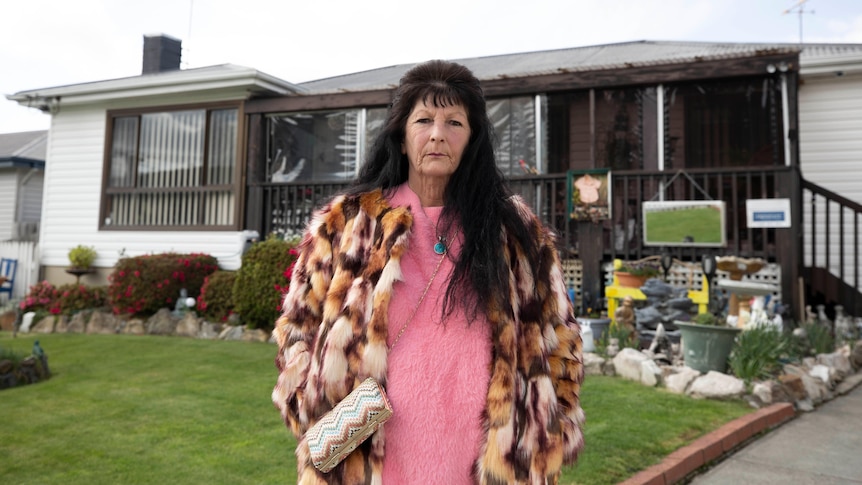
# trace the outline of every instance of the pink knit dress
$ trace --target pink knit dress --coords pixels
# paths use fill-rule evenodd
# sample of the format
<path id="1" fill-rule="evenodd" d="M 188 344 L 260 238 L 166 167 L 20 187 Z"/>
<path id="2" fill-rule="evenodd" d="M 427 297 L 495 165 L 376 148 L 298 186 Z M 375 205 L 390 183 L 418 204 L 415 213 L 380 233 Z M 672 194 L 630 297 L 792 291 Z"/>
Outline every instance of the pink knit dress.
<path id="1" fill-rule="evenodd" d="M 417 195 L 404 183 L 390 198 L 392 206 L 410 206 L 415 217 L 408 250 L 401 262 L 403 280 L 395 284 L 389 310 L 389 346 L 395 341 L 400 330 L 419 303 L 418 310 L 389 354 L 386 389 L 394 411 L 393 417 L 384 425 L 385 449 L 382 484 L 473 484 L 472 468 L 479 455 L 483 433 L 481 422 L 490 377 L 491 339 L 489 324 L 484 317 L 469 324 L 461 308 L 441 323 L 441 309 L 454 259 L 460 249 L 460 241 L 450 234 L 448 238 L 448 251 L 423 301 L 419 300 L 441 257 L 433 249 L 437 240 L 436 225 L 443 207 L 422 208 Z"/>

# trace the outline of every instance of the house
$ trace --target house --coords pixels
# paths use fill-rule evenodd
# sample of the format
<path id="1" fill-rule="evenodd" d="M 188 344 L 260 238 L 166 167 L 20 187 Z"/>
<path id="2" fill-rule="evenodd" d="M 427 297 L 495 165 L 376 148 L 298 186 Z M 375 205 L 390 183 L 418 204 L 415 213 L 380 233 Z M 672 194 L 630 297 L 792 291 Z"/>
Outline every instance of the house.
<path id="1" fill-rule="evenodd" d="M 98 254 L 95 264 L 99 273 L 85 277 L 89 283 L 103 283 L 119 257 L 171 251 L 184 252 L 206 252 L 218 258 L 223 269 L 237 269 L 246 238 L 242 218 L 244 186 L 245 117 L 242 110 L 246 99 L 285 95 L 302 91 L 298 86 L 249 68 L 229 64 L 180 71 L 180 41 L 166 36 L 145 36 L 142 75 L 138 76 L 23 92 L 8 97 L 20 103 L 51 113 L 51 142 L 47 151 L 48 169 L 45 175 L 45 191 L 40 246 L 43 277 L 58 284 L 75 280 L 64 271 L 68 266 L 68 251 L 79 243 L 95 247 Z"/>
<path id="2" fill-rule="evenodd" d="M 848 220 L 824 217 L 828 206 L 840 198 L 842 211 L 860 218 L 862 194 L 842 176 L 862 168 L 862 150 L 853 131 L 859 117 L 849 116 L 862 88 L 862 44 L 747 44 L 644 41 L 457 60 L 470 68 L 482 80 L 499 140 L 498 165 L 544 221 L 561 232 L 564 258 L 581 261 L 584 274 L 600 275 L 605 262 L 668 252 L 679 259 L 697 263 L 702 256 L 727 254 L 765 258 L 777 268 L 783 295 L 814 295 L 818 289 L 807 283 L 817 266 L 824 285 L 842 286 L 862 314 L 862 298 L 857 299 L 860 262 L 836 243 Z M 15 93 L 8 98 L 53 113 L 41 259 L 46 275 L 61 278 L 67 250 L 80 242 L 97 246 L 97 265 L 107 271 L 119 256 L 164 251 L 202 251 L 215 255 L 226 269 L 238 268 L 242 245 L 250 234 L 297 234 L 312 209 L 351 179 L 380 124 L 399 78 L 411 65 L 393 66 L 295 85 L 251 69 L 229 65 L 178 71 L 178 58 L 167 72 L 152 72 L 136 77 Z M 726 247 L 656 247 L 643 244 L 643 200 L 715 199 L 727 203 Z M 572 220 L 568 206 L 568 173 L 610 170 L 611 211 L 599 221 Z M 745 200 L 775 199 L 790 200 L 789 228 L 748 228 Z M 602 280 L 586 277 L 581 292 L 596 301 L 602 293 Z M 816 206 L 803 203 L 803 192 L 813 188 L 830 202 Z M 840 240 L 849 247 L 860 242 L 857 236 Z M 819 241 L 808 234 L 835 234 Z M 160 37 L 158 41 L 168 46 L 177 40 Z M 828 259 L 837 249 L 843 257 Z M 829 301 L 832 293 L 815 296 Z"/>
<path id="3" fill-rule="evenodd" d="M 16 133 L 0 134 L 0 241 L 34 241 L 38 239 L 38 230 L 42 206 L 42 192 L 48 132 L 43 130 Z"/>

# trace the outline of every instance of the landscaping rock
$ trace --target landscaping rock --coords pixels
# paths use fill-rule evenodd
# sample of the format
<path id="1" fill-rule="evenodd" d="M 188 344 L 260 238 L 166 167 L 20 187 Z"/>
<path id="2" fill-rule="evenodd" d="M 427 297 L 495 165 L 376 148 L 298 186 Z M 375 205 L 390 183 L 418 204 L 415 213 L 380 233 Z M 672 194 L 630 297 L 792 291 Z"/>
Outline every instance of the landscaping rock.
<path id="1" fill-rule="evenodd" d="M 125 334 L 138 335 L 146 335 L 146 326 L 144 321 L 140 319 L 128 319 L 122 326 L 121 333 Z"/>
<path id="2" fill-rule="evenodd" d="M 855 343 L 850 353 L 849 358 L 852 366 L 857 369 L 862 368 L 862 340 Z"/>
<path id="3" fill-rule="evenodd" d="M 80 312 L 74 315 L 73 315 L 67 326 L 67 333 L 85 333 L 86 331 L 87 320 L 85 312 Z"/>
<path id="4" fill-rule="evenodd" d="M 242 341 L 253 342 L 267 342 L 269 336 L 268 333 L 261 329 L 244 329 L 241 338 Z"/>
<path id="5" fill-rule="evenodd" d="M 177 322 L 172 315 L 170 309 L 162 308 L 154 315 L 148 319 L 146 324 L 147 334 L 154 335 L 171 335 L 175 333 Z"/>
<path id="6" fill-rule="evenodd" d="M 649 358 L 641 362 L 641 367 L 640 382 L 647 386 L 654 387 L 658 385 L 662 382 L 662 371 L 656 363 L 656 362 Z"/>
<path id="7" fill-rule="evenodd" d="M 54 329 L 54 333 L 67 333 L 68 331 L 69 318 L 65 315 L 60 315 L 55 318 Z"/>
<path id="8" fill-rule="evenodd" d="M 218 338 L 219 332 L 215 330 L 215 326 L 211 323 L 206 321 L 202 321 L 200 326 L 200 330 L 197 337 L 203 339 L 214 339 Z"/>
<path id="9" fill-rule="evenodd" d="M 682 367 L 677 371 L 669 375 L 665 379 L 665 387 L 670 391 L 679 394 L 684 394 L 692 382 L 702 374 L 698 371 L 688 367 Z"/>
<path id="10" fill-rule="evenodd" d="M 201 326 L 200 321 L 193 312 L 187 312 L 179 322 L 176 327 L 175 332 L 177 336 L 190 337 L 196 337 L 199 335 Z"/>
<path id="11" fill-rule="evenodd" d="M 741 398 L 745 392 L 745 384 L 741 379 L 715 371 L 709 371 L 707 374 L 697 378 L 688 389 L 687 394 L 693 397 L 723 400 Z"/>
<path id="12" fill-rule="evenodd" d="M 584 354 L 584 369 L 586 375 L 603 375 L 603 370 L 602 368 L 606 360 L 596 353 L 588 352 Z"/>
<path id="13" fill-rule="evenodd" d="M 112 314 L 99 311 L 94 311 L 90 317 L 87 327 L 87 333 L 92 334 L 117 334 L 120 324 L 119 320 Z"/>
<path id="14" fill-rule="evenodd" d="M 632 348 L 623 348 L 613 359 L 614 366 L 618 376 L 638 382 L 641 381 L 642 368 L 641 363 L 645 361 L 650 360 L 648 356 L 641 352 Z"/>
<path id="15" fill-rule="evenodd" d="M 224 330 L 220 334 L 218 338 L 222 340 L 241 340 L 243 335 L 243 330 L 242 326 L 236 325 L 238 326 L 226 326 Z"/>
<path id="16" fill-rule="evenodd" d="M 836 395 L 841 395 L 845 394 L 854 388 L 862 382 L 862 373 L 859 373 L 848 376 L 847 378 L 837 385 L 834 391 Z"/>
<path id="17" fill-rule="evenodd" d="M 809 375 L 816 378 L 820 379 L 827 387 L 831 385 L 832 381 L 830 377 L 830 369 L 828 366 L 817 364 L 812 367 L 809 371 Z"/>
<path id="18" fill-rule="evenodd" d="M 810 399 L 807 398 L 802 400 L 795 403 L 795 407 L 798 411 L 805 412 L 810 412 L 815 409 L 814 405 Z"/>
<path id="19" fill-rule="evenodd" d="M 31 326 L 30 331 L 32 333 L 49 334 L 55 332 L 55 316 L 46 316 Z"/>
<path id="20" fill-rule="evenodd" d="M 849 347 L 845 346 L 841 350 L 828 354 L 821 354 L 816 357 L 816 363 L 826 366 L 834 371 L 833 382 L 841 380 L 853 373 L 853 368 L 851 364 Z"/>

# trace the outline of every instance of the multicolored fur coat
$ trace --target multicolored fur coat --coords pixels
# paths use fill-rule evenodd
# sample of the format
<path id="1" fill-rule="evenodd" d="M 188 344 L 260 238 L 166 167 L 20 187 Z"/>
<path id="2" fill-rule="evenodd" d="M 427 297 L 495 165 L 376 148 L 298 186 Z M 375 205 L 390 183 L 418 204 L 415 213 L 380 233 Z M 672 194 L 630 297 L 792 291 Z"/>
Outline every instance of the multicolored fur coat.
<path id="1" fill-rule="evenodd" d="M 394 283 L 401 277 L 400 262 L 404 254 L 413 219 L 408 208 L 392 208 L 379 190 L 358 196 L 339 196 L 315 215 L 304 238 L 281 316 L 273 330 L 279 347 L 276 363 L 279 374 L 272 398 L 288 427 L 297 436 L 298 484 L 380 484 L 385 442 L 385 426 L 328 474 L 320 474 L 309 461 L 308 447 L 303 438 L 304 432 L 369 375 L 385 385 L 387 376 L 387 310 Z M 553 237 L 518 198 L 512 198 L 541 246 L 537 280 L 519 247 L 503 238 L 501 245 L 511 284 L 510 294 L 501 296 L 486 316 L 492 327 L 493 349 L 491 373 L 482 425 L 486 431 L 474 469 L 476 484 L 533 484 L 556 483 L 562 465 L 574 462 L 583 445 L 582 426 L 585 419 L 578 399 L 583 376 L 581 336 L 568 299 Z"/>

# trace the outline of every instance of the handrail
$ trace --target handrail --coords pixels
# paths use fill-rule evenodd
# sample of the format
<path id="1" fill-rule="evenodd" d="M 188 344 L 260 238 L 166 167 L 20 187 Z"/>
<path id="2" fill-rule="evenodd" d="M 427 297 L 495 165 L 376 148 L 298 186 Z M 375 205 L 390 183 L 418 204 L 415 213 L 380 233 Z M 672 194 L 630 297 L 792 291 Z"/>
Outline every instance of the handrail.
<path id="1" fill-rule="evenodd" d="M 862 204 L 856 202 L 829 190 L 821 186 L 802 178 L 801 183 L 802 189 L 807 189 L 824 197 L 838 203 L 839 205 L 844 206 L 858 213 L 862 212 Z"/>
<path id="2" fill-rule="evenodd" d="M 862 242 L 860 235 L 860 219 L 862 219 L 862 204 L 856 202 L 805 179 L 801 179 L 802 201 L 810 209 L 810 218 L 807 222 L 808 227 L 804 234 L 809 238 L 807 263 L 810 268 L 816 268 L 835 277 L 833 271 L 837 269 L 837 279 L 845 286 L 838 290 L 834 289 L 824 293 L 840 292 L 840 294 L 827 295 L 835 298 L 853 314 L 858 313 L 862 307 L 862 294 L 860 294 L 860 280 L 862 280 L 862 261 L 859 247 Z M 818 243 L 818 215 L 824 216 L 822 236 L 825 241 Z M 838 237 L 837 248 L 837 264 L 833 263 L 832 253 L 836 246 L 833 242 L 833 232 L 837 232 Z M 811 194 L 810 199 L 804 195 L 807 189 Z M 833 214 L 837 210 L 837 222 L 833 218 Z M 822 286 L 823 280 L 818 278 L 818 283 Z M 847 274 L 848 269 L 853 272 L 851 276 Z M 853 218 L 848 225 L 847 217 Z M 818 196 L 823 200 L 818 205 Z M 852 255 L 847 252 L 852 248 Z"/>

